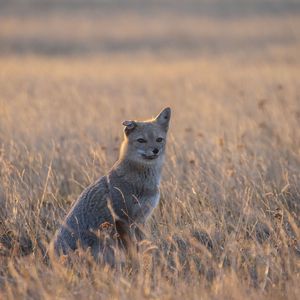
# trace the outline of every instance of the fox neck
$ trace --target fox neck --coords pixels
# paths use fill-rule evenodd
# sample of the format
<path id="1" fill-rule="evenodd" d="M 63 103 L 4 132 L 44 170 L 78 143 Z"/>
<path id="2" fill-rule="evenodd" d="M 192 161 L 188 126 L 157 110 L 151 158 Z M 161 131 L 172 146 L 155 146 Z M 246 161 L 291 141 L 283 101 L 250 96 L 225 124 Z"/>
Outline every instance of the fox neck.
<path id="1" fill-rule="evenodd" d="M 126 176 L 137 176 L 141 179 L 145 177 L 153 176 L 157 178 L 158 184 L 159 184 L 162 168 L 164 157 L 164 153 L 158 158 L 152 161 L 143 161 L 142 159 L 138 160 L 133 159 L 128 155 L 127 150 L 127 143 L 128 142 L 124 141 L 121 146 L 119 158 L 115 165 L 113 169 L 114 169 L 120 174 L 126 171 Z"/>

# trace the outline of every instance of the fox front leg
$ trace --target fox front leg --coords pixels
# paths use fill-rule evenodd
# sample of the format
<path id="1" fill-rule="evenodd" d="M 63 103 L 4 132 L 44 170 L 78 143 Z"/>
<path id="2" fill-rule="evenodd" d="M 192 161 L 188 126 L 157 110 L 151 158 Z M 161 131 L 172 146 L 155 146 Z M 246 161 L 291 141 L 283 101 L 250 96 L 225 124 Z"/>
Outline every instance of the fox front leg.
<path id="1" fill-rule="evenodd" d="M 140 242 L 146 239 L 147 239 L 147 237 L 143 230 L 142 230 L 140 226 L 135 226 L 134 231 L 136 240 L 138 241 L 136 242 Z"/>
<path id="2" fill-rule="evenodd" d="M 130 252 L 132 247 L 133 249 L 136 244 L 136 239 L 133 230 L 130 225 L 123 221 L 119 220 L 117 220 L 115 224 L 116 224 L 116 230 L 119 236 L 119 239 L 123 248 L 128 252 Z"/>
<path id="3" fill-rule="evenodd" d="M 118 233 L 121 244 L 122 248 L 123 247 L 127 254 L 130 262 L 133 268 L 133 269 L 138 270 L 139 268 L 138 254 L 137 243 L 134 231 L 133 230 L 134 228 L 125 222 L 121 221 L 116 221 L 116 229 Z"/>

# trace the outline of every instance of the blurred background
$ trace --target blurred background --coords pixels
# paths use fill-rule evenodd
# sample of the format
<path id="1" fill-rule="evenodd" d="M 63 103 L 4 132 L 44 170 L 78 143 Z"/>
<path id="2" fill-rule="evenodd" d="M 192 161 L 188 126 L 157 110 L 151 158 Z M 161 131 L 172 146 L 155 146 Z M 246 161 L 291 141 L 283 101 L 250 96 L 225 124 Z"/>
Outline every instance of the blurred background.
<path id="1" fill-rule="evenodd" d="M 58 56 L 127 55 L 132 56 L 141 55 L 162 56 L 166 59 L 170 56 L 229 55 L 255 55 L 262 56 L 263 52 L 285 47 L 292 47 L 299 43 L 299 26 L 300 2 L 296 0 L 185 0 L 181 1 L 169 0 L 71 0 L 0 0 L 0 55 L 40 55 L 53 57 Z"/>

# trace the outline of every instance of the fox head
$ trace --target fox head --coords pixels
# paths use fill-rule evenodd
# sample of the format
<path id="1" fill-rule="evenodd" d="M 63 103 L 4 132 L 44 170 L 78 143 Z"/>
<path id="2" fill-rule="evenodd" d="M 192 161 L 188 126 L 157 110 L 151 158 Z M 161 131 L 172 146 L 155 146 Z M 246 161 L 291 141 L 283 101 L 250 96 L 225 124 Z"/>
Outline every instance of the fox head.
<path id="1" fill-rule="evenodd" d="M 166 140 L 171 114 L 171 108 L 165 108 L 153 119 L 146 121 L 124 121 L 123 124 L 125 126 L 124 131 L 124 140 L 121 147 L 121 157 L 129 160 L 146 164 L 152 164 L 163 158 L 165 150 Z"/>

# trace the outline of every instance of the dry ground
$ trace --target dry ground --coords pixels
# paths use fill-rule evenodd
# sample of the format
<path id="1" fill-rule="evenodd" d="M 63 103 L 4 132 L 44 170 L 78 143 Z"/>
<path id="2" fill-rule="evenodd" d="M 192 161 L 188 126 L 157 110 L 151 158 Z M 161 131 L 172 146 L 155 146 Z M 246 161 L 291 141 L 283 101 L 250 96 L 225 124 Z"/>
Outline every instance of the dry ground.
<path id="1" fill-rule="evenodd" d="M 31 1 L 0 1 L 0 267 L 0 299 L 182 299 L 296 299 L 300 292 L 300 79 L 300 36 L 300 7 L 296 1 L 187 1 L 183 2 L 161 1 L 157 2 L 129 1 L 116 3 L 91 1 Z M 75 254 L 70 262 L 63 261 L 44 264 L 41 249 L 46 247 L 71 204 L 85 187 L 107 171 L 117 158 L 122 132 L 122 120 L 133 118 L 140 119 L 152 117 L 168 104 L 173 110 L 167 155 L 161 189 L 161 201 L 147 227 L 149 241 L 144 243 L 139 257 L 140 269 L 133 269 L 129 263 L 121 270 L 104 268 L 91 261 L 88 255 Z"/>

